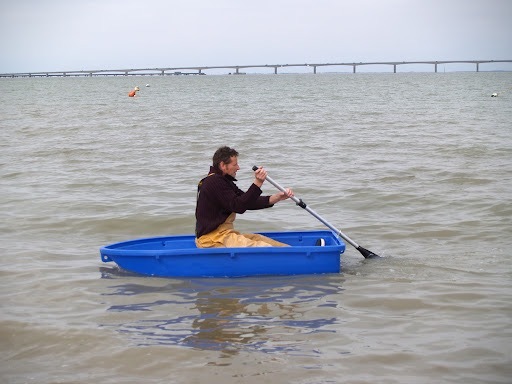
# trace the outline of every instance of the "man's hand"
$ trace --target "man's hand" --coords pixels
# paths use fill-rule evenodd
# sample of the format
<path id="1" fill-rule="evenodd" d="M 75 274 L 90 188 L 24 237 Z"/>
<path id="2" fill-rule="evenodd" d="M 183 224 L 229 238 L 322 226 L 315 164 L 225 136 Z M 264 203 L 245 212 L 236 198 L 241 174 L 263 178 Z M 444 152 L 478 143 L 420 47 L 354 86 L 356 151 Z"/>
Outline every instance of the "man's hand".
<path id="1" fill-rule="evenodd" d="M 255 177 L 254 184 L 261 188 L 265 180 L 267 175 L 267 171 L 262 167 L 259 167 L 255 172 L 254 170 Z"/>
<path id="2" fill-rule="evenodd" d="M 286 192 L 279 192 L 275 194 L 270 196 L 269 202 L 270 204 L 274 204 L 280 201 L 285 200 L 294 196 L 294 193 L 292 189 L 288 188 L 286 188 Z"/>

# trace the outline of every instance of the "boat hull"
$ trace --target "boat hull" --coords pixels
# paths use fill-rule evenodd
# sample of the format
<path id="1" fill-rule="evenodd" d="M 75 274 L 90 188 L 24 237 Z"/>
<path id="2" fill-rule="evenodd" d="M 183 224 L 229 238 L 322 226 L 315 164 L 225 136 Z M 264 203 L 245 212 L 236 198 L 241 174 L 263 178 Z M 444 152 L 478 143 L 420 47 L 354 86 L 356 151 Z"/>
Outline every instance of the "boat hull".
<path id="1" fill-rule="evenodd" d="M 100 248 L 102 262 L 114 262 L 122 269 L 144 275 L 168 277 L 235 277 L 265 275 L 286 275 L 332 273 L 339 273 L 341 269 L 340 256 L 345 250 L 345 243 L 330 231 L 298 231 L 296 232 L 267 232 L 261 234 L 290 245 L 289 247 L 255 247 L 233 248 L 196 248 L 194 235 L 179 235 L 138 239 L 112 244 Z M 325 246 L 316 246 L 316 241 L 320 238 L 325 239 Z"/>

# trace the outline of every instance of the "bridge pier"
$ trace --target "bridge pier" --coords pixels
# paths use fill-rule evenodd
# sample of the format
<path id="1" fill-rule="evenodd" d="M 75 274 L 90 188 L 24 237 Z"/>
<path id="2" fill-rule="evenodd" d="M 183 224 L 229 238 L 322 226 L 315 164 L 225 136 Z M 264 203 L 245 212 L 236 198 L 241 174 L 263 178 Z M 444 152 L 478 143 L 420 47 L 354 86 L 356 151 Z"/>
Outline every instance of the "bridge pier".
<path id="1" fill-rule="evenodd" d="M 235 75 L 236 73 L 238 76 L 239 72 L 239 67 L 236 67 Z"/>
<path id="2" fill-rule="evenodd" d="M 434 64 L 435 68 L 435 73 L 439 72 L 438 71 L 437 69 L 438 69 L 437 65 L 438 66 L 437 62 Z"/>
<path id="3" fill-rule="evenodd" d="M 277 70 L 278 67 L 276 65 L 274 68 L 274 74 L 277 74 L 278 73 Z"/>
<path id="4" fill-rule="evenodd" d="M 313 66 L 313 73 L 316 74 L 317 72 L 317 66 Z"/>
<path id="5" fill-rule="evenodd" d="M 394 69 L 394 73 L 396 73 L 396 69 L 397 65 L 395 64 L 393 65 Z"/>
<path id="6" fill-rule="evenodd" d="M 476 72 L 479 72 L 479 64 L 477 61 L 476 66 Z"/>
<path id="7" fill-rule="evenodd" d="M 357 65 L 353 64 L 353 72 L 355 75 L 356 71 L 356 66 Z"/>

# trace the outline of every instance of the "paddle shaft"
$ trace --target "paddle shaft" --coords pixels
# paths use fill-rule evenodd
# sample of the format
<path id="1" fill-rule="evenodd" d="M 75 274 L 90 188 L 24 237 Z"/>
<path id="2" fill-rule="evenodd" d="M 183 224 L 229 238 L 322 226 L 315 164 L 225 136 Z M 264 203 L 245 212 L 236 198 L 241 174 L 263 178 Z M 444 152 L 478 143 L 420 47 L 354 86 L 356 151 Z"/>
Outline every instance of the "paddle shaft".
<path id="1" fill-rule="evenodd" d="M 335 233 L 341 237 L 351 245 L 357 249 L 365 258 L 374 258 L 381 257 L 362 247 L 353 240 L 351 238 L 335 227 L 322 217 L 312 209 L 306 205 L 303 201 L 295 196 L 293 196 L 289 199 L 291 199 L 299 206 L 307 211 L 330 229 Z M 286 193 L 285 188 L 280 185 L 274 180 L 270 176 L 266 175 L 266 180 L 282 192 Z M 257 166 L 253 166 L 253 171 L 255 171 L 259 168 Z"/>
<path id="2" fill-rule="evenodd" d="M 356 242 L 343 233 L 331 224 L 303 202 L 302 199 L 297 198 L 296 196 L 292 196 L 291 199 L 299 206 L 307 211 L 312 215 L 337 234 L 349 243 L 356 248 L 360 247 Z M 269 176 L 267 174 L 266 180 L 279 190 L 286 193 L 286 189 L 284 188 Z"/>

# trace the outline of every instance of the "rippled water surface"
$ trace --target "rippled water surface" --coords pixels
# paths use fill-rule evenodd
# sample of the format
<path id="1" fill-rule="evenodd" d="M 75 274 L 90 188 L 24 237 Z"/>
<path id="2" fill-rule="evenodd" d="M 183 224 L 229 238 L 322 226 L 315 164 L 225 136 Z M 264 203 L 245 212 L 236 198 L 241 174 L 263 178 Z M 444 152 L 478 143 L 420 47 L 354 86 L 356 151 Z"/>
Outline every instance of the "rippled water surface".
<path id="1" fill-rule="evenodd" d="M 214 380 L 226 383 L 433 383 L 510 383 L 512 372 L 512 265 L 510 252 L 512 229 L 512 73 L 477 73 L 319 74 L 161 77 L 1 79 L 0 84 L 1 265 L 0 376 L 2 383 L 202 383 Z M 101 262 L 98 247 L 114 242 L 142 237 L 193 232 L 196 183 L 207 173 L 213 152 L 221 145 L 234 146 L 240 153 L 239 187 L 246 189 L 252 181 L 252 164 L 264 165 L 275 180 L 290 187 L 316 211 L 363 246 L 385 257 L 366 261 L 350 245 L 341 258 L 342 274 L 225 279 L 183 279 L 142 277 Z M 271 209 L 239 215 L 236 227 L 245 231 L 324 229 L 321 223 L 291 202 L 282 202 Z M 128 98 L 126 93 L 138 84 L 140 97 Z M 272 185 L 264 185 L 264 194 L 275 193 Z"/>

